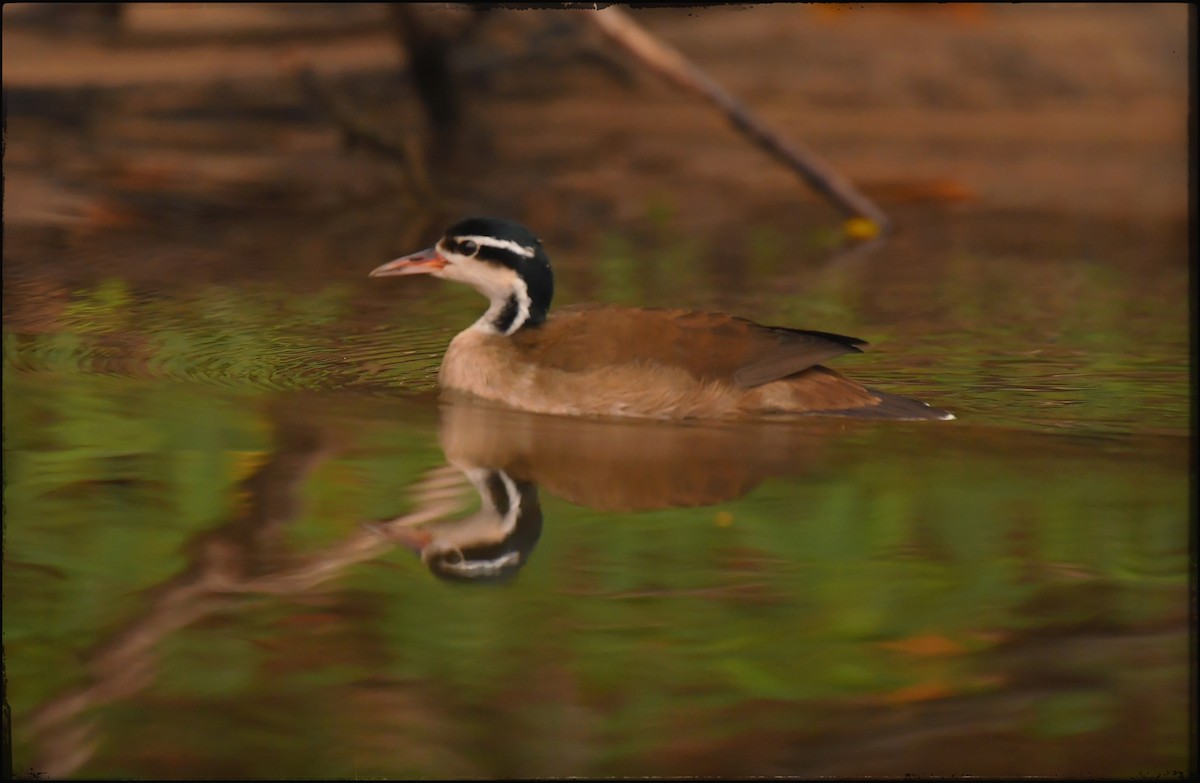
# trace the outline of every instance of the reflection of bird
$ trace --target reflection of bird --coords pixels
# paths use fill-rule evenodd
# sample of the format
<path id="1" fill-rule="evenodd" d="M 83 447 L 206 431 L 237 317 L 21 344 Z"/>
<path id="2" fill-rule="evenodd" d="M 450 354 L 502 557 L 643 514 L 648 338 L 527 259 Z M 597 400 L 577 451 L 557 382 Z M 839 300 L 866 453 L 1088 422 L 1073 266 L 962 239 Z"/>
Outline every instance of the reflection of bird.
<path id="1" fill-rule="evenodd" d="M 844 424 L 831 420 L 813 421 L 800 430 L 744 421 L 735 426 L 714 422 L 680 426 L 673 422 L 541 416 L 465 399 L 442 405 L 439 440 L 448 461 L 464 471 L 476 465 L 503 471 L 519 484 L 530 481 L 549 494 L 569 502 L 602 511 L 628 511 L 707 506 L 740 498 L 769 476 L 801 476 L 818 463 L 826 470 L 838 470 L 839 457 L 828 453 L 825 445 L 845 434 Z"/>
<path id="2" fill-rule="evenodd" d="M 607 415 L 671 419 L 752 417 L 772 413 L 822 413 L 904 419 L 949 419 L 952 415 L 911 399 L 868 389 L 817 363 L 861 348 L 862 340 L 828 333 L 766 326 L 725 314 L 599 305 L 570 306 L 548 315 L 554 287 L 549 260 L 539 240 L 526 227 L 500 218 L 468 218 L 453 225 L 433 247 L 386 263 L 371 272 L 372 276 L 425 274 L 469 284 L 489 298 L 490 307 L 478 321 L 451 341 L 440 371 L 441 386 L 532 412 L 571 415 Z"/>
<path id="3" fill-rule="evenodd" d="M 435 471 L 428 477 L 430 485 L 423 490 L 444 497 L 465 477 L 479 494 L 480 509 L 466 516 L 451 518 L 410 515 L 369 526 L 418 553 L 431 572 L 442 579 L 480 584 L 510 581 L 525 564 L 540 537 L 542 526 L 542 514 L 536 483 L 514 478 L 503 470 L 472 466 L 456 467 Z"/>

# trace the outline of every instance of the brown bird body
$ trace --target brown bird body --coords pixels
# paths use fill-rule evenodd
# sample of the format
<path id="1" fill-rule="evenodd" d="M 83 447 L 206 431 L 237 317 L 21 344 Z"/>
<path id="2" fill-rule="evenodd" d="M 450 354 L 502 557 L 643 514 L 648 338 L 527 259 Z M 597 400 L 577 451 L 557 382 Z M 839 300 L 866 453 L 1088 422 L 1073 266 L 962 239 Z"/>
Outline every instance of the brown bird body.
<path id="1" fill-rule="evenodd" d="M 829 333 L 760 325 L 746 319 L 719 313 L 579 304 L 548 314 L 553 279 L 539 242 L 522 227 L 505 220 L 475 218 L 457 223 L 436 246 L 378 267 L 372 275 L 431 274 L 472 284 L 492 301 L 483 318 L 453 339 L 443 360 L 438 380 L 443 388 L 523 410 L 545 414 L 679 419 L 690 418 L 721 419 L 816 413 L 902 419 L 949 419 L 951 414 L 910 399 L 866 388 L 819 363 L 840 355 L 861 352 L 862 340 Z"/>
<path id="2" fill-rule="evenodd" d="M 441 386 L 520 409 L 547 414 L 617 416 L 665 419 L 690 418 L 732 418 L 777 413 L 803 413 L 878 406 L 882 398 L 816 362 L 859 349 L 845 337 L 843 342 L 810 333 L 767 328 L 741 318 L 715 313 L 643 309 L 603 305 L 582 305 L 560 309 L 535 330 L 523 330 L 509 337 L 468 329 L 451 341 L 439 375 Z"/>

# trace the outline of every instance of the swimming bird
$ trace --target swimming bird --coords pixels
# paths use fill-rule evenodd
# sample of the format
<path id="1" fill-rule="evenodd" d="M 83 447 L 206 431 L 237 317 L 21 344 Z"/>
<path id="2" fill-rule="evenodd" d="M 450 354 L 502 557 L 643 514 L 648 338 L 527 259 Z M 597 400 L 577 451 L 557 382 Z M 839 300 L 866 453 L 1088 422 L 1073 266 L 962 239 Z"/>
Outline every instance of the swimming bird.
<path id="1" fill-rule="evenodd" d="M 450 342 L 439 372 L 439 385 L 446 391 L 465 394 L 524 411 L 569 416 L 607 416 L 664 419 L 747 419 L 783 414 L 822 414 L 899 419 L 952 419 L 954 415 L 918 401 L 865 387 L 820 363 L 841 355 L 860 352 L 866 341 L 831 333 L 760 324 L 724 313 L 593 304 L 573 305 L 550 312 L 555 282 L 543 243 L 527 227 L 508 219 L 472 216 L 453 224 L 433 246 L 375 267 L 372 277 L 426 274 L 471 285 L 490 301 L 485 314 Z"/>

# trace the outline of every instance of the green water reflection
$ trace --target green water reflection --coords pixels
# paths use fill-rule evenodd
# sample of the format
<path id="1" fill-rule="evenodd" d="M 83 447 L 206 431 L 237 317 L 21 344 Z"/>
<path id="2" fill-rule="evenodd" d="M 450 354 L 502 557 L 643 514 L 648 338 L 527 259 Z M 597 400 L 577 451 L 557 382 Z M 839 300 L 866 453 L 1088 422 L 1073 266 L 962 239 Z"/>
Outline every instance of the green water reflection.
<path id="1" fill-rule="evenodd" d="M 875 385 L 952 408 L 960 420 L 942 425 L 826 420 L 734 427 L 564 422 L 434 402 L 434 373 L 448 337 L 478 314 L 479 299 L 437 287 L 382 291 L 348 276 L 295 293 L 236 282 L 151 291 L 117 277 L 6 301 L 4 348 L 5 503 L 4 640 L 17 770 L 94 777 L 483 777 L 583 775 L 1160 774 L 1188 768 L 1188 376 L 1183 264 L 1036 256 L 982 262 L 950 241 L 923 266 L 902 241 L 882 262 L 791 267 L 766 234 L 748 263 L 770 289 L 718 285 L 721 264 L 693 248 L 655 255 L 652 244 L 608 240 L 559 264 L 563 301 L 590 299 L 757 310 L 760 319 L 862 335 L 878 350 L 838 367 Z M 456 476 L 466 466 L 506 471 L 536 487 L 543 528 L 514 580 L 494 590 L 437 580 L 413 551 L 361 524 L 429 511 L 449 520 L 473 514 L 479 499 Z M 691 269 L 674 291 L 661 288 L 677 264 Z"/>

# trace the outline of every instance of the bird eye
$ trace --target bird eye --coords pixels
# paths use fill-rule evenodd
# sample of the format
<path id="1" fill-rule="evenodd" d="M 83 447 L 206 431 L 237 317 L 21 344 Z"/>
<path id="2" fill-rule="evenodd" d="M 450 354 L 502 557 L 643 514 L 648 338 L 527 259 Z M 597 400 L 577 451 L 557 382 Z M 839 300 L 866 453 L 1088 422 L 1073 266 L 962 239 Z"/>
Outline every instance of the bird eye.
<path id="1" fill-rule="evenodd" d="M 457 250 L 461 255 L 470 256 L 474 256 L 478 250 L 478 244 L 471 240 L 464 240 L 457 245 Z"/>

